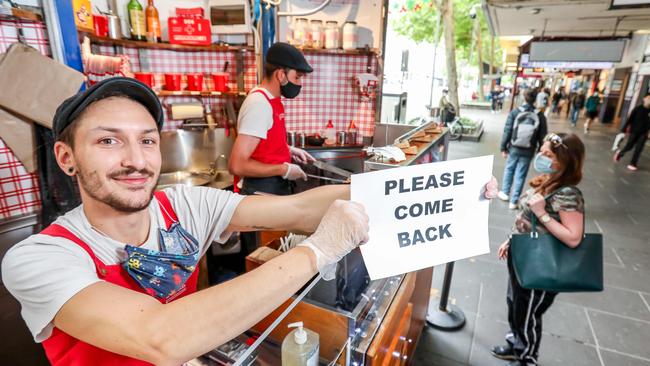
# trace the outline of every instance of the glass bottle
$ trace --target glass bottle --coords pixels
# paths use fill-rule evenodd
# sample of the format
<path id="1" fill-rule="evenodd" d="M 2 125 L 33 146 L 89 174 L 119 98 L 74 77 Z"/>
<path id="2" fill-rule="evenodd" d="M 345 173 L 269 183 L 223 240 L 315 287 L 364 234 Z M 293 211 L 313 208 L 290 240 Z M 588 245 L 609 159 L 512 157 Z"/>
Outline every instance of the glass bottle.
<path id="1" fill-rule="evenodd" d="M 131 36 L 133 40 L 140 41 L 146 41 L 146 29 L 144 12 L 142 7 L 138 0 L 130 0 L 127 6 L 131 28 Z"/>
<path id="2" fill-rule="evenodd" d="M 148 0 L 148 5 L 145 11 L 146 15 L 147 31 L 147 39 L 151 42 L 155 40 L 155 42 L 161 42 L 161 29 L 159 15 L 158 11 L 154 5 L 154 0 Z"/>

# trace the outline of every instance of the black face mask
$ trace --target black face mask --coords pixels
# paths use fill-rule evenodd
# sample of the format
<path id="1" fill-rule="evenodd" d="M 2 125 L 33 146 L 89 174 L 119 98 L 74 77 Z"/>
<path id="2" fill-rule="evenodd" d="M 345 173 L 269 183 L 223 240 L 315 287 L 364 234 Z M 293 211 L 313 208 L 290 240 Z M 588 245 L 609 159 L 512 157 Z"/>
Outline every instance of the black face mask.
<path id="1" fill-rule="evenodd" d="M 281 88 L 281 95 L 286 98 L 291 99 L 295 98 L 300 93 L 301 89 L 301 85 L 298 85 L 291 82 L 287 80 L 287 84 L 281 85 L 280 90 Z"/>

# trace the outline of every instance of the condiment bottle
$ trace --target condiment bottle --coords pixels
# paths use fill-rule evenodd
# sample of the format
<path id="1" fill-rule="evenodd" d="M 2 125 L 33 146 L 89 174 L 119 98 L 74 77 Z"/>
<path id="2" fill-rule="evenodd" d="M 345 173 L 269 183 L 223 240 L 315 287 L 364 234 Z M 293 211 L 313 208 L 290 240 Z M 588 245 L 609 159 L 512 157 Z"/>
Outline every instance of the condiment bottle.
<path id="1" fill-rule="evenodd" d="M 323 130 L 323 135 L 325 138 L 324 144 L 327 145 L 335 145 L 336 143 L 336 133 L 332 120 L 329 120 L 324 131 Z"/>
<path id="2" fill-rule="evenodd" d="M 357 143 L 357 129 L 355 124 L 353 120 L 351 120 L 349 125 L 348 128 L 348 137 L 347 139 L 349 144 L 353 144 L 353 145 Z"/>

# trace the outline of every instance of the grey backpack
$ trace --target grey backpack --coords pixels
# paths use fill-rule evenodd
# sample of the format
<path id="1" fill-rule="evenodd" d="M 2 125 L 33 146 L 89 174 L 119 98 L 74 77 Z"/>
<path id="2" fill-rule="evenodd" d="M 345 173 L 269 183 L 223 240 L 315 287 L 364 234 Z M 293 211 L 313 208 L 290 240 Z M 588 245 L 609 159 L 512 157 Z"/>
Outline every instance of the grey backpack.
<path id="1" fill-rule="evenodd" d="M 531 148 L 533 138 L 540 125 L 540 121 L 537 110 L 531 111 L 526 110 L 524 107 L 519 107 L 520 113 L 516 116 L 513 127 L 511 141 L 512 146 L 520 148 Z"/>

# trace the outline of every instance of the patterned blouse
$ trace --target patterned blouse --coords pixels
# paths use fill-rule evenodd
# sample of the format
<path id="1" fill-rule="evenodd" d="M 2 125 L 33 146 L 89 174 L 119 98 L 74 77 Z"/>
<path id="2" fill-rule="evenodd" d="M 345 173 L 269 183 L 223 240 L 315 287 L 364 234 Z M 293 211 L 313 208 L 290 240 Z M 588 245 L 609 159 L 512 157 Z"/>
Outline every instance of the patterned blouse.
<path id="1" fill-rule="evenodd" d="M 567 186 L 558 190 L 547 199 L 545 209 L 549 216 L 558 221 L 561 221 L 559 211 L 575 211 L 584 213 L 584 200 L 581 192 L 576 186 Z M 512 233 L 531 233 L 531 221 L 534 214 L 531 210 L 528 204 L 528 200 L 535 194 L 535 189 L 531 188 L 524 193 L 520 198 L 520 208 L 516 217 L 515 223 L 512 229 Z M 537 231 L 541 234 L 548 232 L 539 219 L 537 221 Z"/>

